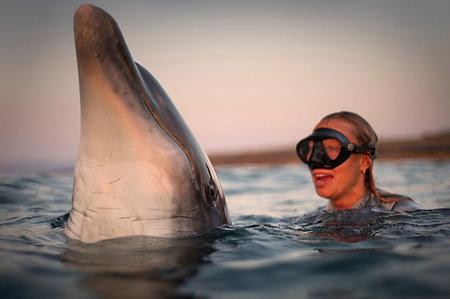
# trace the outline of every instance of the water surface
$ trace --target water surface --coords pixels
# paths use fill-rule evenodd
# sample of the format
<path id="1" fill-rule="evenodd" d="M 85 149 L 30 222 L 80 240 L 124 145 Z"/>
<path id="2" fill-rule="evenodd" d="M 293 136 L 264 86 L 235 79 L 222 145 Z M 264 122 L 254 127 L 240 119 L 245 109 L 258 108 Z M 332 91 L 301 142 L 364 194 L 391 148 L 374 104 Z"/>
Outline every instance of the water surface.
<path id="1" fill-rule="evenodd" d="M 62 232 L 71 206 L 72 172 L 2 175 L 0 181 L 0 293 L 2 298 L 155 298 L 159 297 L 230 298 L 427 298 L 450 298 L 450 187 L 450 161 L 408 160 L 398 162 L 378 161 L 375 168 L 376 183 L 381 188 L 411 196 L 424 207 L 423 211 L 404 213 L 350 212 L 331 213 L 317 212 L 318 207 L 325 205 L 326 201 L 316 196 L 306 168 L 299 165 L 286 165 L 274 167 L 252 166 L 221 167 L 217 170 L 226 194 L 233 225 L 222 227 L 202 237 L 172 240 L 143 237 L 135 237 L 111 240 L 89 245 L 67 239 Z"/>

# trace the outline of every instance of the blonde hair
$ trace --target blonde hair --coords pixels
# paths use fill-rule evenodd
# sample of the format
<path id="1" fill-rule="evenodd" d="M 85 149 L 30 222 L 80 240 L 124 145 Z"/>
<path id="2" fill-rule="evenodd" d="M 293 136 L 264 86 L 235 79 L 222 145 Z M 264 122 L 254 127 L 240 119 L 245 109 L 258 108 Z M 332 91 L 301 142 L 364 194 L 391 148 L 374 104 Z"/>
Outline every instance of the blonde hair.
<path id="1" fill-rule="evenodd" d="M 320 121 L 335 120 L 340 120 L 345 122 L 351 125 L 353 134 L 357 139 L 360 144 L 358 145 L 366 146 L 371 145 L 375 146 L 378 141 L 378 137 L 377 135 L 369 123 L 363 118 L 359 115 L 355 113 L 346 111 L 342 111 L 327 115 Z M 373 171 L 373 160 L 371 157 L 370 160 L 369 167 L 365 173 L 365 182 L 366 186 L 370 192 L 374 194 L 377 199 L 378 205 L 381 205 L 381 202 L 388 203 L 395 202 L 399 200 L 393 199 L 386 199 L 381 197 L 375 185 Z"/>

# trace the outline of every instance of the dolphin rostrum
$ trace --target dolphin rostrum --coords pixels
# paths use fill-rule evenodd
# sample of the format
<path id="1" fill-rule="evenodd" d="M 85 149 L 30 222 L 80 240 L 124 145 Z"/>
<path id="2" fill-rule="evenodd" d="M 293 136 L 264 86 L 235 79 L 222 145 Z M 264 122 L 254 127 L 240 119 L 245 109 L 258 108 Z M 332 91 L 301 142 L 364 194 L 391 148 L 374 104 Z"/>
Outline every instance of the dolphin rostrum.
<path id="1" fill-rule="evenodd" d="M 211 163 L 162 87 L 148 71 L 134 62 L 118 26 L 114 19 L 100 8 L 90 5 L 83 5 L 77 9 L 74 18 L 75 39 L 79 76 L 81 111 L 81 132 L 78 156 L 75 168 L 71 210 L 65 233 L 68 237 L 85 242 L 96 242 L 101 240 L 127 236 L 142 235 L 161 237 L 178 237 L 202 234 L 224 224 L 229 224 L 230 220 L 222 188 Z"/>

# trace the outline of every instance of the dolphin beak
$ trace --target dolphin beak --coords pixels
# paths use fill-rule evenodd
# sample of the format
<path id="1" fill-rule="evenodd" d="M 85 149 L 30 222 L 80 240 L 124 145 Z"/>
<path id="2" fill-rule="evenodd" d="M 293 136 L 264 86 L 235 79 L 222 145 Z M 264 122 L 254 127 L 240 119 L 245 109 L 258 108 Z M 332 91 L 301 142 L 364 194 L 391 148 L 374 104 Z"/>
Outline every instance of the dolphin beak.
<path id="1" fill-rule="evenodd" d="M 129 98 L 127 92 L 116 82 L 125 81 L 127 86 L 134 86 L 132 92 L 137 94 L 140 103 L 146 107 L 144 111 L 150 115 L 152 119 L 185 153 L 191 165 L 195 163 L 192 159 L 190 144 L 190 140 L 194 139 L 191 133 L 162 87 L 150 73 L 134 61 L 123 36 L 117 23 L 107 12 L 93 5 L 84 4 L 76 12 L 74 18 L 74 24 L 75 40 L 79 73 L 80 86 L 87 88 L 91 86 L 99 87 L 107 85 L 111 86 L 116 94 L 123 94 L 116 98 L 121 100 Z M 125 103 L 129 106 L 134 106 L 136 103 Z M 82 99 L 81 106 L 87 105 Z M 111 99 L 115 97 L 105 97 Z M 185 134 L 190 135 L 186 138 Z"/>
<path id="2" fill-rule="evenodd" d="M 74 28 L 77 57 L 80 75 L 88 69 L 94 72 L 98 73 L 98 69 L 92 67 L 98 64 L 103 70 L 104 66 L 103 62 L 113 61 L 116 60 L 116 67 L 124 69 L 129 74 L 129 79 L 133 81 L 136 88 L 143 95 L 143 88 L 145 85 L 127 46 L 117 23 L 108 13 L 97 7 L 89 4 L 86 4 L 79 7 L 76 12 L 74 18 Z"/>

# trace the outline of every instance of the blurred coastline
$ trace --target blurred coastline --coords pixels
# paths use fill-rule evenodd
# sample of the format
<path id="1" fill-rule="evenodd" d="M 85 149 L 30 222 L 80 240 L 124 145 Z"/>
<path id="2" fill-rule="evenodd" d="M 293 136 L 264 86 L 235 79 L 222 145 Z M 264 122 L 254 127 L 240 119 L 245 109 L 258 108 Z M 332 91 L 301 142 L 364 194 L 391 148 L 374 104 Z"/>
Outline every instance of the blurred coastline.
<path id="1" fill-rule="evenodd" d="M 377 147 L 377 160 L 414 159 L 450 160 L 450 132 L 437 135 L 430 135 L 414 139 L 384 140 L 379 141 Z M 263 165 L 273 166 L 292 163 L 301 163 L 295 152 L 296 143 L 291 146 L 268 149 L 240 151 L 233 153 L 225 153 L 221 154 L 207 153 L 214 167 L 228 166 Z M 21 162 L 0 163 L 0 176 L 27 172 L 32 173 L 53 171 L 62 172 L 72 174 L 75 161 L 23 161 Z"/>
<path id="2" fill-rule="evenodd" d="M 379 140 L 377 147 L 377 160 L 400 159 L 420 159 L 424 158 L 433 159 L 450 159 L 450 132 L 437 135 L 428 135 L 421 138 L 413 139 L 389 140 Z M 210 154 L 211 161 L 215 166 L 230 165 L 256 165 L 260 164 L 273 165 L 278 165 L 282 164 L 300 162 L 295 152 L 295 143 L 292 147 L 275 149 L 269 150 L 251 151 L 229 154 Z"/>

